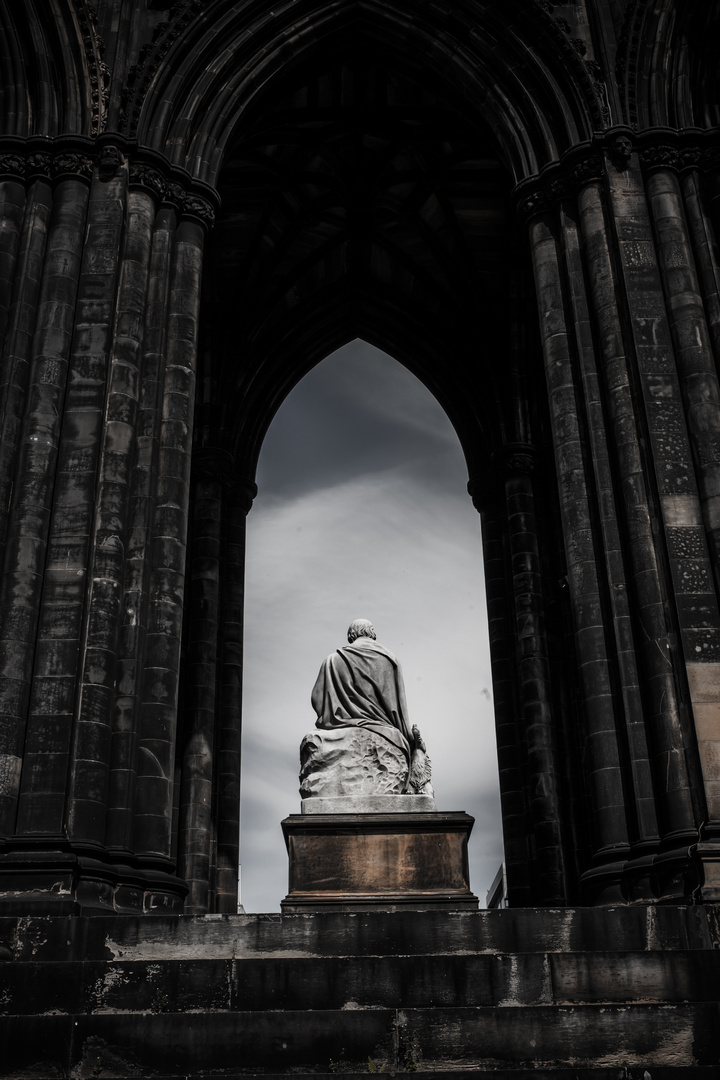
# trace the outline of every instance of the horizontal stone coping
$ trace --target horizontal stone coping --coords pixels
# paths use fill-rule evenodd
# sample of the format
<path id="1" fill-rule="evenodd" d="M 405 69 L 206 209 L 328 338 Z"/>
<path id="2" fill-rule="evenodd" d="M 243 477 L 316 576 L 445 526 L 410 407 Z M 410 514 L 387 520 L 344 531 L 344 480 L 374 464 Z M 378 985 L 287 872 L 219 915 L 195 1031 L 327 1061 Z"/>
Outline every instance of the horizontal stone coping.
<path id="1" fill-rule="evenodd" d="M 326 814 L 356 814 L 379 813 L 383 814 L 420 812 L 425 813 L 438 811 L 435 799 L 428 795 L 386 795 L 340 796 L 331 798 L 309 797 L 301 800 L 301 815 Z"/>

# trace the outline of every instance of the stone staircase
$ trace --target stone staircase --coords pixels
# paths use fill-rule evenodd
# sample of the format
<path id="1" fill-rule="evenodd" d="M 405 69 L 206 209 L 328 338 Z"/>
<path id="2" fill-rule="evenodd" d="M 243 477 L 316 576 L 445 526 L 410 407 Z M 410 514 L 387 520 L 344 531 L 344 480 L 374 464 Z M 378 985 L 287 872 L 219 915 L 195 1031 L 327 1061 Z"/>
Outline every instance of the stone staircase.
<path id="1" fill-rule="evenodd" d="M 720 919 L 716 908 L 635 907 L 551 910 L 527 909 L 492 911 L 169 917 L 95 916 L 0 918 L 0 1076 L 21 1078 L 62 1077 L 246 1078 L 250 1076 L 408 1074 L 478 1077 L 656 1080 L 672 1077 L 720 1077 Z"/>

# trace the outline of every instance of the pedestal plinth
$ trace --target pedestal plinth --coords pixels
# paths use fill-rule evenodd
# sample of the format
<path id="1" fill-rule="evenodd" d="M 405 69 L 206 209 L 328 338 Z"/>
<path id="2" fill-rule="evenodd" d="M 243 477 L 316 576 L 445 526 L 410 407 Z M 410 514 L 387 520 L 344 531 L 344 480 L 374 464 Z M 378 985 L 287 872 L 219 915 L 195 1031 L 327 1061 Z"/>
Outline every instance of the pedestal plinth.
<path id="1" fill-rule="evenodd" d="M 467 842 L 475 819 L 463 812 L 397 813 L 318 813 L 291 815 L 281 822 L 289 857 L 289 893 L 280 905 L 284 914 L 310 911 L 356 911 L 410 909 L 476 910 L 479 902 L 469 887 Z"/>

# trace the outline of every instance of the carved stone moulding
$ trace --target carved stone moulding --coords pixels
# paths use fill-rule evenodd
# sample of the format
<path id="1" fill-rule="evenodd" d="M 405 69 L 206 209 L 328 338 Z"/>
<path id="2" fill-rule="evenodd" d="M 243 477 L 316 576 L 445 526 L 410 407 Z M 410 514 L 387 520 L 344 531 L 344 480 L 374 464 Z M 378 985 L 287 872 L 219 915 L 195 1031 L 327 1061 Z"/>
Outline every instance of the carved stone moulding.
<path id="1" fill-rule="evenodd" d="M 129 187 L 147 191 L 160 204 L 170 206 L 182 217 L 194 219 L 208 229 L 213 226 L 220 203 L 218 194 L 211 186 L 193 179 L 186 170 L 170 165 L 162 155 L 146 148 L 128 147 L 127 154 L 129 161 Z"/>
<path id="2" fill-rule="evenodd" d="M 716 132 L 694 129 L 681 131 L 657 128 L 639 133 L 630 128 L 616 127 L 596 136 L 592 141 L 570 150 L 558 161 L 548 164 L 537 176 L 528 178 L 517 185 L 514 195 L 518 216 L 526 221 L 536 215 L 550 212 L 564 199 L 574 197 L 586 182 L 604 179 L 610 165 L 619 171 L 627 169 L 633 153 L 637 152 L 644 172 L 661 167 L 678 171 L 691 168 L 706 170 L 720 168 L 720 146 Z"/>
<path id="3" fill-rule="evenodd" d="M 559 161 L 547 165 L 540 174 L 522 181 L 515 189 L 514 195 L 518 216 L 526 222 L 536 215 L 548 212 L 565 199 L 573 198 L 584 185 L 592 181 L 601 179 L 605 173 L 600 141 L 595 141 L 573 148 Z"/>
<path id="4" fill-rule="evenodd" d="M 250 510 L 258 489 L 255 482 L 239 475 L 235 470 L 235 461 L 231 452 L 215 447 L 201 447 L 193 451 L 191 471 L 193 481 L 215 481 L 221 484 L 226 498 L 230 504 L 244 509 L 247 514 Z"/>
<path id="5" fill-rule="evenodd" d="M 537 452 L 533 445 L 522 443 L 511 443 L 497 449 L 493 454 L 492 463 L 486 472 L 470 479 L 467 488 L 476 509 L 480 511 L 491 503 L 505 497 L 505 482 L 508 478 L 519 475 L 531 475 L 536 468 Z"/>
<path id="6" fill-rule="evenodd" d="M 637 146 L 642 167 L 645 173 L 656 169 L 671 169 L 678 172 L 688 169 L 711 170 L 720 168 L 720 146 L 716 132 L 704 131 L 697 129 L 684 130 L 662 129 L 656 129 L 637 135 Z"/>
<path id="7" fill-rule="evenodd" d="M 186 170 L 173 166 L 161 155 L 129 143 L 121 137 L 105 136 L 95 139 L 74 136 L 54 139 L 44 138 L 24 139 L 12 136 L 0 139 L 0 181 L 10 179 L 29 183 L 38 178 L 56 180 L 74 177 L 90 183 L 96 170 L 100 181 L 111 180 L 127 161 L 130 187 L 147 190 L 157 202 L 173 207 L 180 217 L 194 219 L 208 229 L 212 227 L 219 207 L 219 197 L 213 188 L 192 178 Z"/>
<path id="8" fill-rule="evenodd" d="M 141 49 L 137 63 L 130 68 L 121 98 L 121 129 L 130 136 L 135 133 L 145 97 L 150 84 L 162 61 L 175 41 L 195 17 L 202 12 L 204 5 L 203 0 L 176 0 L 170 10 L 168 19 L 156 25 L 151 41 L 146 43 Z"/>
<path id="9" fill-rule="evenodd" d="M 54 915 L 94 913 L 181 914 L 188 889 L 186 883 L 150 859 L 145 866 L 141 858 L 124 856 L 115 860 L 102 850 L 76 850 L 62 837 L 48 844 L 47 848 L 13 845 L 7 850 L 0 850 L 0 915 L 31 914 L 49 914 Z"/>
<path id="10" fill-rule="evenodd" d="M 73 177 L 90 182 L 96 162 L 96 148 L 94 140 L 80 137 L 46 138 L 22 138 L 10 136 L 0 139 L 0 181 L 10 179 L 29 182 L 38 178 L 57 180 Z"/>

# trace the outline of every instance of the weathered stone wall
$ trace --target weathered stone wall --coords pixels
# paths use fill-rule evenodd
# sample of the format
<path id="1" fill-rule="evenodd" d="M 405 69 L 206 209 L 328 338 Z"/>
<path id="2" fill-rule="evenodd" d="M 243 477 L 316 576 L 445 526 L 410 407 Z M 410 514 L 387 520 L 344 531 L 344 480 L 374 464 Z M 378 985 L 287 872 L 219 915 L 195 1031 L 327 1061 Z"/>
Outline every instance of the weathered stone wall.
<path id="1" fill-rule="evenodd" d="M 2 4 L 0 186 L 0 898 L 9 912 L 44 903 L 71 909 L 233 911 L 236 904 L 244 525 L 261 441 L 280 400 L 314 362 L 357 333 L 390 350 L 424 379 L 450 414 L 467 458 L 472 496 L 483 518 L 509 894 L 513 905 L 720 899 L 719 327 L 717 79 L 705 42 L 717 25 L 717 3 L 510 0 L 503 5 L 395 0 L 282 2 L 265 11 L 248 0 L 105 2 L 68 1 L 48 12 L 35 1 Z"/>
<path id="2" fill-rule="evenodd" d="M 720 932 L 714 908 L 621 908 L 438 913 L 319 915 L 0 920 L 2 997 L 0 1075 L 17 1077 L 238 1076 L 383 1072 L 515 1077 L 634 1078 L 710 1077 L 716 1075 Z"/>

